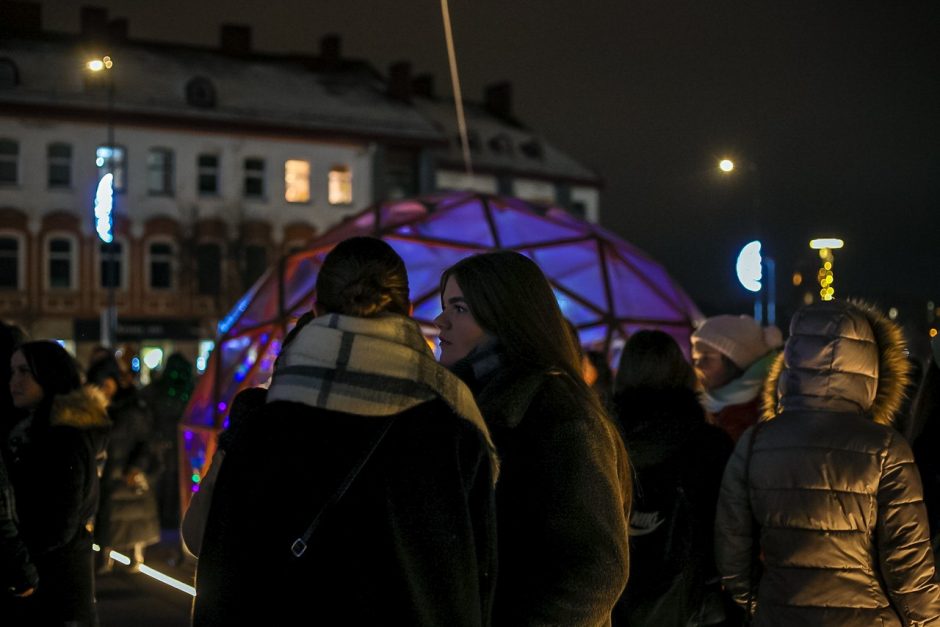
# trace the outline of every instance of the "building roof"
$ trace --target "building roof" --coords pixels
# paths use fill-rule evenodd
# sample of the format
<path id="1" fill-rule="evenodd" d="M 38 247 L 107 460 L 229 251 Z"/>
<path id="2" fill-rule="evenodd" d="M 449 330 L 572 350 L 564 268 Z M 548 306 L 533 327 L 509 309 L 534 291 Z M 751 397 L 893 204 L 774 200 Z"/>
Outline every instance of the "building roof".
<path id="1" fill-rule="evenodd" d="M 484 173 L 503 172 L 522 177 L 561 179 L 597 186 L 602 182 L 599 175 L 547 141 L 544 137 L 520 125 L 509 117 L 501 117 L 489 111 L 486 106 L 478 103 L 465 102 L 464 109 L 470 143 L 472 165 L 475 172 Z M 455 170 L 464 170 L 463 155 L 453 99 L 438 99 L 418 96 L 414 98 L 414 104 L 422 113 L 435 122 L 447 138 L 447 147 L 438 149 L 438 165 Z"/>
<path id="2" fill-rule="evenodd" d="M 110 54 L 114 63 L 111 78 L 114 82 L 114 115 L 124 117 L 131 115 L 165 120 L 172 118 L 194 124 L 212 121 L 259 128 L 265 125 L 335 136 L 367 136 L 435 143 L 443 140 L 438 129 L 410 104 L 390 97 L 380 76 L 364 63 L 344 63 L 328 70 L 318 70 L 310 57 L 262 55 L 232 56 L 219 51 L 186 46 L 127 42 L 108 50 L 88 44 L 78 36 L 48 35 L 0 39 L 0 55 L 15 62 L 19 76 L 17 87 L 0 90 L 0 104 L 37 106 L 47 110 L 103 110 L 108 106 L 104 88 L 94 88 L 94 80 L 83 64 L 97 54 Z M 197 77 L 208 79 L 215 91 L 215 106 L 202 107 L 187 103 L 187 84 Z"/>

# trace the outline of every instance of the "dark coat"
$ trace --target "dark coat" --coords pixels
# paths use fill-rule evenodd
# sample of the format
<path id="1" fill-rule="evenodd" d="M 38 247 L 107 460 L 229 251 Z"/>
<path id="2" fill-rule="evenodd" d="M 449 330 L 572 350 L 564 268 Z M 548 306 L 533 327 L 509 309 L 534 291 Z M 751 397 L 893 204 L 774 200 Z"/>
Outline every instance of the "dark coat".
<path id="1" fill-rule="evenodd" d="M 629 568 L 627 532 L 629 478 L 624 454 L 611 420 L 578 402 L 573 382 L 564 375 L 504 367 L 482 382 L 470 382 L 502 463 L 496 494 L 499 544 L 499 565 L 493 621 L 494 626 L 563 625 L 567 627 L 609 625 L 611 610 L 625 587 Z"/>
<path id="2" fill-rule="evenodd" d="M 66 396 L 57 398 L 47 425 L 36 418 L 25 442 L 11 451 L 9 470 L 15 493 L 22 536 L 38 570 L 39 586 L 34 595 L 14 602 L 22 622 L 13 619 L 10 624 L 36 625 L 59 624 L 70 620 L 89 625 L 95 620 L 93 588 L 91 536 L 86 526 L 94 517 L 100 495 L 96 461 L 106 445 L 109 424 L 101 397 L 87 389 L 80 389 Z"/>
<path id="3" fill-rule="evenodd" d="M 0 596 L 4 596 L 10 591 L 21 593 L 30 588 L 34 588 L 38 582 L 37 571 L 30 558 L 29 553 L 20 533 L 18 515 L 15 508 L 15 499 L 13 487 L 10 481 L 3 456 L 0 454 L 0 587 Z"/>
<path id="4" fill-rule="evenodd" d="M 487 626 L 492 596 L 495 552 L 495 521 L 490 460 L 482 435 L 468 422 L 456 416 L 443 402 L 435 399 L 398 414 L 384 439 L 339 502 L 324 514 L 305 554 L 296 559 L 289 550 L 368 448 L 379 428 L 390 418 L 345 414 L 285 401 L 274 401 L 250 416 L 227 451 L 214 492 L 197 570 L 193 625 L 309 625 L 321 620 L 344 625 Z"/>
<path id="5" fill-rule="evenodd" d="M 714 565 L 713 537 L 715 509 L 724 468 L 733 448 L 732 440 L 722 429 L 706 423 L 705 414 L 693 390 L 676 388 L 667 390 L 627 389 L 616 397 L 617 415 L 634 471 L 634 515 L 652 515 L 662 528 L 631 522 L 631 582 L 614 612 L 614 625 L 655 625 L 659 627 L 698 625 L 720 620 L 724 613 L 717 587 L 717 571 Z M 644 496 L 663 495 L 667 508 L 681 493 L 683 512 L 677 512 L 682 521 L 668 520 L 672 512 L 640 511 L 638 506 Z M 681 564 L 667 563 L 666 556 L 639 549 L 665 548 L 671 537 L 686 552 Z M 706 608 L 706 582 L 714 582 L 712 604 Z M 689 529 L 677 529 L 675 525 L 687 524 Z"/>
<path id="6" fill-rule="evenodd" d="M 940 599 L 919 478 L 910 448 L 902 436 L 888 425 L 902 402 L 907 364 L 900 330 L 871 310 L 850 303 L 832 302 L 806 308 L 795 314 L 784 356 L 767 382 L 769 419 L 743 434 L 725 471 L 716 519 L 716 558 L 725 586 L 745 605 L 752 585 L 758 583 L 754 625 L 809 625 L 820 626 L 921 625 L 940 620 Z M 757 521 L 762 562 L 755 565 L 750 561 L 755 540 L 752 519 Z"/>
<path id="7" fill-rule="evenodd" d="M 159 541 L 160 529 L 156 497 L 150 486 L 148 476 L 152 476 L 158 458 L 153 450 L 154 438 L 151 417 L 147 408 L 134 390 L 130 389 L 115 397 L 107 409 L 113 425 L 107 449 L 107 458 L 101 483 L 101 503 L 95 526 L 95 538 L 100 546 L 127 549 L 138 543 L 149 545 Z M 135 469 L 144 473 L 134 485 L 128 484 L 127 477 Z"/>

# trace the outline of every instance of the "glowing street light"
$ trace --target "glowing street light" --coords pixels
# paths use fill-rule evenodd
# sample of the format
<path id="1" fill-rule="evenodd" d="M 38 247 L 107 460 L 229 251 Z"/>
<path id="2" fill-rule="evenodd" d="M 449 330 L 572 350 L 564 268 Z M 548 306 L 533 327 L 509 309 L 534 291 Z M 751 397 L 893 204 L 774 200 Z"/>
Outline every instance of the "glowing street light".
<path id="1" fill-rule="evenodd" d="M 115 292 L 117 279 L 115 269 L 113 233 L 114 191 L 114 163 L 115 155 L 113 114 L 114 92 L 114 82 L 112 73 L 113 59 L 108 55 L 88 60 L 84 65 L 87 70 L 96 74 L 104 72 L 107 79 L 107 172 L 102 176 L 97 185 L 94 202 L 95 227 L 105 253 L 106 269 L 105 279 L 108 284 L 108 305 L 106 311 L 102 312 L 101 336 L 106 345 L 114 347 L 116 343 L 117 315 Z M 96 153 L 96 160 L 100 160 L 100 155 Z M 99 167 L 104 164 L 96 163 Z"/>
<path id="2" fill-rule="evenodd" d="M 823 301 L 828 301 L 833 300 L 835 291 L 833 287 L 834 279 L 833 265 L 834 263 L 834 256 L 831 250 L 840 249 L 844 246 L 843 240 L 836 238 L 818 238 L 810 241 L 809 245 L 811 249 L 818 250 L 822 261 L 822 265 L 818 271 L 817 276 L 818 282 L 821 288 L 819 292 L 820 296 Z"/>
<path id="3" fill-rule="evenodd" d="M 771 325 L 775 324 L 776 295 L 775 290 L 775 263 L 772 257 L 761 255 L 762 244 L 758 239 L 745 245 L 739 253 L 736 263 L 736 272 L 738 280 L 745 289 L 755 294 L 754 317 L 760 323 L 766 322 Z M 764 278 L 764 269 L 766 269 L 766 282 Z"/>
<path id="4" fill-rule="evenodd" d="M 723 159 L 719 162 L 718 166 L 720 170 L 727 173 L 732 171 L 734 169 L 735 165 L 733 161 L 729 159 Z"/>

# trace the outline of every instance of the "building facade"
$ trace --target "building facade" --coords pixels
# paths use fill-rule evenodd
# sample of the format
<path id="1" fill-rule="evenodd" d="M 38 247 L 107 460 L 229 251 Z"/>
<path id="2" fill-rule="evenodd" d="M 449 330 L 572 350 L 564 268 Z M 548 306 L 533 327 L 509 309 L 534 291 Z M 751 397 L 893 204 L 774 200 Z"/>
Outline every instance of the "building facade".
<path id="1" fill-rule="evenodd" d="M 467 187 L 560 204 L 596 220 L 600 178 L 522 128 L 503 111 L 484 106 L 474 109 L 470 125 L 477 138 L 478 174 L 460 173 L 460 146 L 445 102 L 436 100 L 400 63 L 385 78 L 365 62 L 342 58 L 338 36 L 325 37 L 316 55 L 267 55 L 252 50 L 250 28 L 223 25 L 217 49 L 128 40 L 126 20 L 110 19 L 103 9 L 83 7 L 80 34 L 44 33 L 38 4 L 0 1 L 0 318 L 21 325 L 32 337 L 63 339 L 81 360 L 104 338 L 103 312 L 112 304 L 117 313 L 116 340 L 141 356 L 143 370 L 159 366 L 159 356 L 178 349 L 191 358 L 206 354 L 220 319 L 265 270 L 281 256 L 301 248 L 331 226 L 380 199 L 406 197 L 440 188 Z M 103 241 L 94 215 L 110 202 L 112 242 Z M 113 193 L 101 192 L 104 178 L 112 181 Z M 98 60 L 98 72 L 87 63 Z"/>

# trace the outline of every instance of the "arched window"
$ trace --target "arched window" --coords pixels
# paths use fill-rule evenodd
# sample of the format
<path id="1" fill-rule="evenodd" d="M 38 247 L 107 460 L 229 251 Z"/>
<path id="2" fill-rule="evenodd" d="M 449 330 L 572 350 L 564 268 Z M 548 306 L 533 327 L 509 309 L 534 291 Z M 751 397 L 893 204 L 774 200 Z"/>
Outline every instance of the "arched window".
<path id="1" fill-rule="evenodd" d="M 149 288 L 153 290 L 168 290 L 174 288 L 174 266 L 175 248 L 174 244 L 168 241 L 151 241 L 148 247 L 148 260 Z"/>
<path id="2" fill-rule="evenodd" d="M 116 238 L 110 243 L 99 242 L 99 284 L 101 288 L 106 289 L 122 289 L 124 285 L 125 247 L 123 242 Z"/>
<path id="3" fill-rule="evenodd" d="M 52 143 L 47 146 L 47 161 L 48 173 L 47 182 L 49 188 L 69 188 L 71 184 L 72 160 L 72 148 L 70 144 L 64 143 Z"/>
<path id="4" fill-rule="evenodd" d="M 19 289 L 21 282 L 20 272 L 22 268 L 21 258 L 22 250 L 21 239 L 19 235 L 7 234 L 0 234 L 0 290 L 14 290 Z"/>
<path id="5" fill-rule="evenodd" d="M 352 173 L 350 167 L 343 165 L 335 165 L 329 170 L 328 189 L 328 200 L 331 205 L 347 205 L 352 204 L 353 200 Z"/>
<path id="6" fill-rule="evenodd" d="M 47 288 L 55 290 L 70 290 L 76 288 L 76 256 L 77 248 L 75 236 L 68 234 L 54 234 L 48 236 L 46 240 L 46 248 Z"/>

